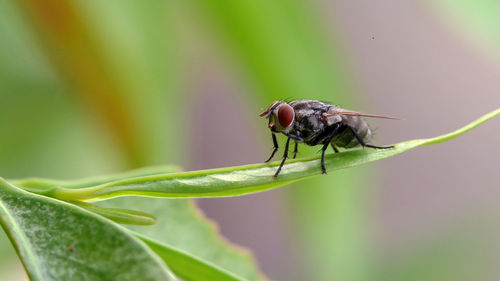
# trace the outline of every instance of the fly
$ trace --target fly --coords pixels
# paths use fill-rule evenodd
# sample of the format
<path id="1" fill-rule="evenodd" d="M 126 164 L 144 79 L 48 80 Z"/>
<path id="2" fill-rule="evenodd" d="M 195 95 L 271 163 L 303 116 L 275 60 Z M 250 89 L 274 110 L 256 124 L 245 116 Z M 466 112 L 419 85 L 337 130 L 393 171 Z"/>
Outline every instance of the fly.
<path id="1" fill-rule="evenodd" d="M 286 143 L 283 158 L 280 165 L 274 175 L 274 178 L 278 176 L 288 156 L 290 140 L 294 140 L 295 144 L 294 148 L 293 157 L 295 160 L 298 150 L 298 143 L 304 143 L 310 146 L 322 145 L 321 164 L 322 173 L 326 174 L 324 159 L 325 152 L 330 144 L 335 153 L 339 153 L 337 147 L 348 148 L 352 148 L 358 146 L 380 149 L 386 149 L 393 148 L 393 146 L 376 146 L 367 143 L 372 136 L 372 132 L 367 123 L 367 122 L 360 117 L 368 117 L 388 119 L 397 119 L 389 117 L 362 113 L 348 110 L 323 102 L 315 100 L 296 100 L 288 103 L 281 101 L 276 101 L 270 105 L 266 111 L 260 114 L 260 117 L 265 117 L 270 120 L 268 126 L 272 133 L 272 137 L 274 148 L 269 158 L 264 162 L 269 162 L 278 150 L 278 145 L 275 133 L 282 133 L 288 137 Z"/>

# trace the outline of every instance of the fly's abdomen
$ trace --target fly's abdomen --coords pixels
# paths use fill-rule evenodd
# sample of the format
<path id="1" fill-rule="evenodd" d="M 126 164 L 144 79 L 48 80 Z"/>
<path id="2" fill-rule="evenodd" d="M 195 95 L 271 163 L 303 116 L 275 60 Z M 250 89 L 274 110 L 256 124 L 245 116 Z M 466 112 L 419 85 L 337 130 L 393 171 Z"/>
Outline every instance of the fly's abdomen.
<path id="1" fill-rule="evenodd" d="M 342 121 L 342 127 L 340 133 L 332 141 L 333 144 L 339 147 L 347 148 L 351 148 L 360 145 L 360 144 L 356 137 L 353 133 L 352 130 L 366 143 L 368 142 L 371 137 L 371 131 L 368 125 L 364 120 L 357 116 L 343 116 Z"/>

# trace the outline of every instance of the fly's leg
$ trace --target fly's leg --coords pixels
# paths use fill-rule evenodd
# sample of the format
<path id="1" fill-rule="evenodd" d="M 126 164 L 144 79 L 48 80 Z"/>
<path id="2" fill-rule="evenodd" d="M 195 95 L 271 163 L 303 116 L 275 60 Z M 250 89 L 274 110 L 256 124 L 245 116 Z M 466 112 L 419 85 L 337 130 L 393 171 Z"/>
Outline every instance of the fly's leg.
<path id="1" fill-rule="evenodd" d="M 277 151 L 278 149 L 278 144 L 275 134 L 272 134 L 272 138 L 274 147 L 271 155 L 265 162 L 266 163 L 270 161 L 273 157 Z"/>
<path id="2" fill-rule="evenodd" d="M 367 147 L 377 149 L 390 149 L 395 147 L 393 146 L 378 146 L 367 144 L 364 141 L 355 131 L 352 127 L 348 127 L 352 133 L 355 137 L 362 147 Z"/>
<path id="3" fill-rule="evenodd" d="M 366 147 L 377 149 L 392 149 L 395 147 L 393 146 L 378 146 L 367 144 L 363 145 Z"/>
<path id="4" fill-rule="evenodd" d="M 327 138 L 323 145 L 322 150 L 321 160 L 321 164 L 322 174 L 327 174 L 324 162 L 325 151 L 327 150 L 328 146 L 329 145 L 330 145 L 332 140 L 337 134 L 341 126 L 336 126 Z M 334 148 L 335 152 L 339 152 L 338 151 L 332 143 L 332 147 Z"/>
<path id="5" fill-rule="evenodd" d="M 339 153 L 339 151 L 332 142 L 331 145 L 331 146 L 335 153 Z"/>
<path id="6" fill-rule="evenodd" d="M 294 152 L 293 155 L 293 159 L 295 159 L 298 152 L 298 142 L 295 142 Z"/>
<path id="7" fill-rule="evenodd" d="M 328 147 L 329 143 L 328 142 L 324 144 L 322 149 L 321 160 L 321 164 L 322 174 L 326 174 L 327 173 L 326 170 L 324 162 L 324 158 L 325 152 Z"/>
<path id="8" fill-rule="evenodd" d="M 290 138 L 289 136 L 285 145 L 284 153 L 282 161 L 276 172 L 273 177 L 276 178 L 280 172 L 288 156 L 288 152 L 290 140 Z"/>

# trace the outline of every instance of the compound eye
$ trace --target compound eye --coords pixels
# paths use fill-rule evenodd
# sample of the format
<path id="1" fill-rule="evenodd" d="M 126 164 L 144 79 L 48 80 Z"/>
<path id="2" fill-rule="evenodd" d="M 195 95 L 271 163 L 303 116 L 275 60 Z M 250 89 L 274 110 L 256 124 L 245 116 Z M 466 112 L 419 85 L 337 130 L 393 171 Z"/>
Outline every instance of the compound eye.
<path id="1" fill-rule="evenodd" d="M 295 115 L 293 108 L 289 105 L 288 104 L 284 104 L 280 106 L 278 112 L 278 119 L 281 126 L 286 128 L 290 126 L 294 119 L 294 115 Z"/>

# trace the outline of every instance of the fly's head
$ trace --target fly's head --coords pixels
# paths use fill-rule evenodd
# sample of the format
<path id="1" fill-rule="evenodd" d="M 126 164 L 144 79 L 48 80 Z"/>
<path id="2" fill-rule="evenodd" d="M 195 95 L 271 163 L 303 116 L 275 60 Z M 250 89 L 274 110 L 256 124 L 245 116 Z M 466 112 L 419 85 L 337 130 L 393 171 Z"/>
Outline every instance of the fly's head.
<path id="1" fill-rule="evenodd" d="M 282 101 L 275 101 L 270 105 L 268 109 L 258 116 L 269 118 L 269 122 L 268 126 L 270 130 L 274 133 L 287 133 L 291 129 L 293 124 L 295 120 L 295 113 L 293 108 L 288 104 Z"/>

